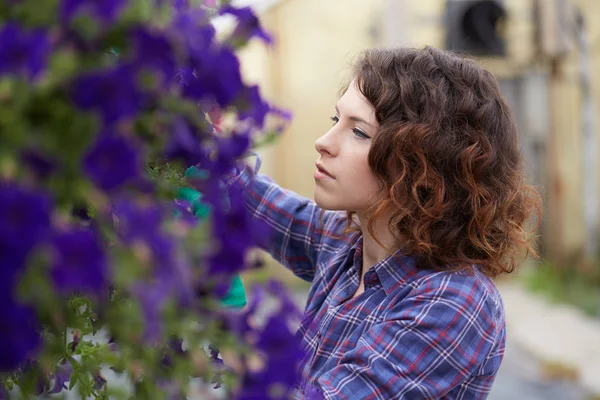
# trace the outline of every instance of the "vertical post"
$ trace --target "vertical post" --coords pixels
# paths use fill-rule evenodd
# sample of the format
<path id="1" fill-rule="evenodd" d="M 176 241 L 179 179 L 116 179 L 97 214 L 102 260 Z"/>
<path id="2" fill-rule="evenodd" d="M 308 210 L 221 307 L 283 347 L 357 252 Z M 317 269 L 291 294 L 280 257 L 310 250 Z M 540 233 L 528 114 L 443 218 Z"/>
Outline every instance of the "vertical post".
<path id="1" fill-rule="evenodd" d="M 547 125 L 549 126 L 547 140 L 547 156 L 546 165 L 548 173 L 548 187 L 546 193 L 548 200 L 547 202 L 546 219 L 545 246 L 549 258 L 557 265 L 561 265 L 565 260 L 564 248 L 562 215 L 563 209 L 564 185 L 560 170 L 558 166 L 561 155 L 558 146 L 558 131 L 557 125 L 551 122 Z M 556 57 L 550 60 L 550 67 L 548 95 L 549 113 L 550 119 L 561 113 L 562 100 L 560 92 L 564 77 L 560 58 Z"/>
<path id="2" fill-rule="evenodd" d="M 590 64 L 589 43 L 583 19 L 583 15 L 579 14 L 577 24 L 577 38 L 580 50 L 579 67 L 580 88 L 582 93 L 582 107 L 581 116 L 582 120 L 583 154 L 582 172 L 583 176 L 583 201 L 586 230 L 586 246 L 585 253 L 586 261 L 593 261 L 598 254 L 598 232 L 597 189 L 596 185 L 597 179 L 596 151 L 597 147 L 595 140 L 596 125 L 595 116 L 595 105 L 592 92 L 592 80 Z"/>

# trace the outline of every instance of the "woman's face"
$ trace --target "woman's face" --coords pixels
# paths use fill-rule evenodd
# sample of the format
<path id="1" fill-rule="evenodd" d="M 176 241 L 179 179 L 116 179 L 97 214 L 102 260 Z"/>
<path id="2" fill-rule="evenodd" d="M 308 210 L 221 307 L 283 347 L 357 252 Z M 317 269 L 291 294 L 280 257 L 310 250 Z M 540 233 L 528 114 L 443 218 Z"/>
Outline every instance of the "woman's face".
<path id="1" fill-rule="evenodd" d="M 316 203 L 322 208 L 330 210 L 342 210 L 362 213 L 379 197 L 380 185 L 373 174 L 368 164 L 368 154 L 374 136 L 377 132 L 378 125 L 375 116 L 375 111 L 372 106 L 364 97 L 353 82 L 345 93 L 337 103 L 332 128 L 315 142 L 315 146 L 320 156 L 316 163 L 317 170 L 314 175 L 316 185 L 314 195 Z"/>

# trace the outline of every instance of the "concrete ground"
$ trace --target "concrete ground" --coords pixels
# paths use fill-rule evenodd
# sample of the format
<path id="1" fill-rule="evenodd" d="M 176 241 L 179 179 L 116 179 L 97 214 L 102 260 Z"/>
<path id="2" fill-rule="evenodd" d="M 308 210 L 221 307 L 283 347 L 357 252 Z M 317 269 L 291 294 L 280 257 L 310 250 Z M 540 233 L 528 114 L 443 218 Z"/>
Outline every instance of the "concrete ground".
<path id="1" fill-rule="evenodd" d="M 488 400 L 585 400 L 591 399 L 591 393 L 576 382 L 565 381 L 547 380 L 540 374 L 541 364 L 538 360 L 516 343 L 509 340 L 504 360 Z"/>
<path id="2" fill-rule="evenodd" d="M 492 399 L 543 399 L 570 400 L 589 399 L 600 394 L 600 320 L 586 316 L 574 306 L 553 304 L 541 297 L 530 293 L 516 282 L 499 284 L 506 310 L 508 339 L 506 356 L 496 383 Z"/>

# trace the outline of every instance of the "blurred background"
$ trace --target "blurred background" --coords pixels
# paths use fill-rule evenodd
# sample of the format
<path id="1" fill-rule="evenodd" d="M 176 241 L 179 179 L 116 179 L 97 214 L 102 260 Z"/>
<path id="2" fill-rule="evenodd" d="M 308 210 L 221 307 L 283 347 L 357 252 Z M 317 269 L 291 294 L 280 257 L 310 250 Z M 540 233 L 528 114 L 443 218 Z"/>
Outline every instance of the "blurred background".
<path id="1" fill-rule="evenodd" d="M 261 43 L 251 43 L 240 55 L 246 80 L 259 84 L 268 99 L 293 113 L 293 122 L 274 145 L 260 149 L 263 159 L 263 171 L 283 186 L 312 199 L 314 163 L 317 157 L 313 142 L 328 129 L 341 84 L 349 78 L 350 65 L 360 51 L 370 47 L 404 46 L 421 47 L 425 45 L 454 50 L 472 55 L 496 75 L 504 95 L 515 113 L 520 131 L 520 142 L 530 180 L 544 197 L 544 215 L 538 243 L 542 261 L 528 261 L 519 272 L 498 282 L 506 305 L 509 339 L 505 361 L 490 399 L 600 399 L 600 242 L 598 232 L 600 224 L 600 129 L 597 121 L 600 110 L 600 0 L 587 0 L 246 0 L 233 3 L 251 6 L 259 12 L 263 26 L 274 36 L 275 43 L 267 48 Z M 276 275 L 296 290 L 299 303 L 303 305 L 308 286 L 271 261 L 265 270 L 244 277 L 247 284 Z M 219 30 L 227 31 L 230 20 L 218 19 L 215 24 Z"/>

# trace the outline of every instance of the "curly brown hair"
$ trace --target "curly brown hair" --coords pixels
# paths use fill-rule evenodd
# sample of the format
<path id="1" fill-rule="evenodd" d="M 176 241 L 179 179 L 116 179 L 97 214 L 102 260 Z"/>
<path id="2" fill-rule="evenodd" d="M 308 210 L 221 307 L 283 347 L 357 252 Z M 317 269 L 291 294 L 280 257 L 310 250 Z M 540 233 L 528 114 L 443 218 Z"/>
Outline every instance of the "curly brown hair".
<path id="1" fill-rule="evenodd" d="M 519 150 L 516 125 L 509 107 L 501 95 L 495 77 L 476 62 L 448 51 L 426 47 L 422 49 L 403 48 L 391 49 L 375 49 L 366 51 L 355 65 L 353 77 L 360 91 L 373 106 L 379 128 L 369 151 L 369 165 L 385 190 L 385 196 L 370 208 L 368 230 L 376 238 L 373 227 L 376 218 L 393 213 L 388 227 L 402 245 L 402 253 L 413 255 L 419 267 L 440 270 L 458 270 L 474 264 L 485 274 L 492 277 L 513 271 L 525 255 L 536 255 L 533 232 L 537 229 L 541 216 L 541 200 L 536 190 L 525 182 L 522 157 Z"/>

